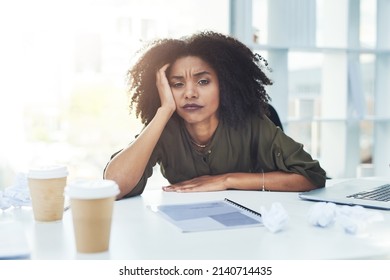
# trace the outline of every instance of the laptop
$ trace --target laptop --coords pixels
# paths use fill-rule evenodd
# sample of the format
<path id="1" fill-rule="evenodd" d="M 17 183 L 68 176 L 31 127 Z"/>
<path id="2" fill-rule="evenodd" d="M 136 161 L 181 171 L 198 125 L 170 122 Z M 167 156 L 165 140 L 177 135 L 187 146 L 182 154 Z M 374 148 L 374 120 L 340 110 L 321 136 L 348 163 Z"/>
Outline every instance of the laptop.
<path id="1" fill-rule="evenodd" d="M 390 180 L 385 181 L 385 180 L 363 178 L 361 179 L 351 179 L 339 182 L 323 188 L 301 193 L 299 193 L 299 197 L 304 200 L 307 200 L 321 202 L 332 202 L 337 204 L 354 205 L 359 205 L 364 207 L 388 210 L 390 210 Z"/>

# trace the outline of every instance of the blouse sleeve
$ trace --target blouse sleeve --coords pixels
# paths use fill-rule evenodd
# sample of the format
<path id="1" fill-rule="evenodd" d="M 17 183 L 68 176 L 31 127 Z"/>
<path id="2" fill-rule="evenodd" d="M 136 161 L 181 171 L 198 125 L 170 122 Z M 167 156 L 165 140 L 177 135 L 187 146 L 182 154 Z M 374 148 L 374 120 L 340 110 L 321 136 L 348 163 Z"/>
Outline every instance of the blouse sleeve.
<path id="1" fill-rule="evenodd" d="M 126 194 L 123 198 L 127 198 L 140 195 L 142 194 L 144 190 L 147 183 L 148 178 L 152 176 L 153 172 L 153 168 L 157 162 L 157 158 L 158 150 L 159 149 L 155 148 L 150 159 L 149 160 L 143 174 L 141 178 L 137 184 L 130 192 Z M 122 150 L 119 150 L 111 156 L 110 160 L 111 160 Z M 108 164 L 107 164 L 105 168 L 106 168 Z"/>
<path id="2" fill-rule="evenodd" d="M 278 170 L 286 172 L 295 173 L 303 175 L 318 187 L 325 187 L 326 173 L 321 167 L 318 161 L 313 159 L 310 154 L 305 151 L 303 145 L 295 141 L 284 133 L 281 129 L 275 126 L 267 117 L 261 120 L 261 124 L 257 127 L 260 129 L 257 141 L 257 147 L 258 151 L 257 166 L 265 170 L 264 172 Z"/>

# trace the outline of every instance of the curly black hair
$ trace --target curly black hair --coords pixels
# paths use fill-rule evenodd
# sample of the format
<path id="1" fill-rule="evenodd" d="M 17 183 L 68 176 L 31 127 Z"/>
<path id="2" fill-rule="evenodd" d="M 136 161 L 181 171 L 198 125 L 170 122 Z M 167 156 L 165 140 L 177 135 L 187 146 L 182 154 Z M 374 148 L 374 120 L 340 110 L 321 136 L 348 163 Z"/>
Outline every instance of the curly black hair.
<path id="1" fill-rule="evenodd" d="M 129 82 L 130 110 L 135 106 L 137 116 L 145 126 L 151 121 L 161 104 L 156 84 L 156 71 L 168 63 L 172 65 L 177 59 L 187 56 L 196 56 L 208 63 L 216 72 L 219 80 L 220 97 L 219 118 L 227 124 L 232 126 L 236 126 L 249 117 L 255 115 L 262 116 L 268 113 L 268 103 L 270 99 L 264 87 L 273 83 L 262 70 L 266 67 L 269 71 L 267 60 L 253 52 L 246 46 L 235 38 L 215 32 L 205 31 L 180 39 L 162 39 L 154 41 L 139 51 L 143 53 L 133 67 L 128 71 L 127 76 Z"/>

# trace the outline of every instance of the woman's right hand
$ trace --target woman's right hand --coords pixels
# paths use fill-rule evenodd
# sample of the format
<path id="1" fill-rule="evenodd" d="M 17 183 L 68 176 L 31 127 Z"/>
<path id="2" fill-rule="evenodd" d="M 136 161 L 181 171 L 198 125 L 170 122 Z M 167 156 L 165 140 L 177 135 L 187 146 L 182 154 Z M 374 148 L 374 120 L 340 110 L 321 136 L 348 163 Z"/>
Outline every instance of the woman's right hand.
<path id="1" fill-rule="evenodd" d="M 147 126 L 142 131 L 135 140 L 112 159 L 107 166 L 104 174 L 104 178 L 113 180 L 119 185 L 120 193 L 116 198 L 121 198 L 133 191 L 142 177 L 156 145 L 167 123 L 176 109 L 176 104 L 166 75 L 166 71 L 170 64 L 166 64 L 157 71 L 156 76 L 156 84 L 161 102 L 161 106 L 157 111 L 155 116 Z"/>
<path id="2" fill-rule="evenodd" d="M 158 90 L 162 108 L 166 108 L 172 111 L 173 113 L 176 109 L 176 105 L 171 88 L 170 87 L 168 79 L 166 75 L 166 72 L 167 68 L 171 65 L 167 64 L 166 64 L 157 71 L 156 76 L 156 85 Z"/>

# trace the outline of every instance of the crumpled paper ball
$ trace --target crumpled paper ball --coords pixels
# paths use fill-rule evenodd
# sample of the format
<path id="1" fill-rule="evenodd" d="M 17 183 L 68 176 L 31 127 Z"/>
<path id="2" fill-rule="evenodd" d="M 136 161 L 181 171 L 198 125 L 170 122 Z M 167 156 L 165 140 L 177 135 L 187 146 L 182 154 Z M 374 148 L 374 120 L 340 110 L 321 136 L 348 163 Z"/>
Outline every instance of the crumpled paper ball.
<path id="1" fill-rule="evenodd" d="M 336 224 L 342 228 L 347 233 L 351 234 L 355 234 L 366 227 L 370 223 L 383 220 L 383 216 L 382 213 L 375 211 L 371 211 L 361 206 L 349 206 L 345 205 L 339 206 L 334 203 L 328 202 L 317 202 L 310 208 L 308 216 L 308 220 L 311 225 L 325 228 L 333 224 Z"/>
<path id="2" fill-rule="evenodd" d="M 13 185 L 7 187 L 4 191 L 0 191 L 0 209 L 5 210 L 12 206 L 16 207 L 27 206 L 31 206 L 31 200 L 28 187 L 27 176 L 25 173 L 17 173 Z"/>
<path id="3" fill-rule="evenodd" d="M 334 223 L 336 215 L 336 210 L 337 206 L 333 203 L 319 202 L 313 205 L 310 209 L 308 215 L 308 219 L 310 224 L 316 226 L 322 227 L 326 227 Z"/>
<path id="4" fill-rule="evenodd" d="M 355 234 L 359 231 L 363 229 L 369 224 L 373 222 L 382 221 L 384 218 L 381 212 L 371 210 L 371 211 L 361 206 L 342 206 L 337 209 L 336 223 L 340 224 L 345 231 L 346 232 L 351 234 Z"/>
<path id="5" fill-rule="evenodd" d="M 271 204 L 271 206 L 269 210 L 268 211 L 265 207 L 261 207 L 261 212 L 263 223 L 266 228 L 273 233 L 275 233 L 283 230 L 287 227 L 289 219 L 288 215 L 286 211 L 283 207 L 281 203 L 277 202 Z"/>

